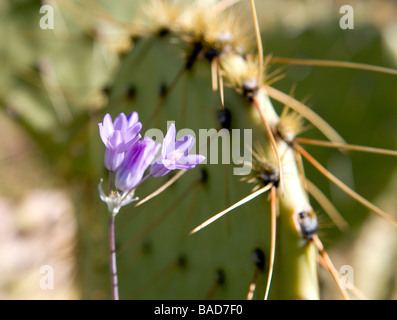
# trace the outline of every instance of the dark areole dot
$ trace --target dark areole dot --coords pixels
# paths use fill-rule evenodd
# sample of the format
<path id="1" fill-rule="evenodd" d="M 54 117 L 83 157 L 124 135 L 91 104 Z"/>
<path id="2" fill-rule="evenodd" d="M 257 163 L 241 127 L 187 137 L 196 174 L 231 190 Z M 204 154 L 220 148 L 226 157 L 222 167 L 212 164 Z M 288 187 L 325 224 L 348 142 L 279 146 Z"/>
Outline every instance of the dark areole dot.
<path id="1" fill-rule="evenodd" d="M 187 58 L 185 62 L 185 69 L 187 70 L 191 70 L 198 57 L 200 53 L 203 49 L 203 44 L 199 41 L 197 41 L 192 43 L 192 48 L 190 52 L 187 56 Z"/>
<path id="2" fill-rule="evenodd" d="M 147 240 L 146 240 L 142 243 L 141 248 L 142 252 L 145 254 L 150 254 L 152 252 L 153 246 L 151 241 Z"/>
<path id="3" fill-rule="evenodd" d="M 159 38 L 163 38 L 167 36 L 170 32 L 170 31 L 167 27 L 163 27 L 161 28 L 157 31 L 157 35 Z"/>
<path id="4" fill-rule="evenodd" d="M 260 248 L 256 248 L 252 254 L 252 259 L 259 270 L 263 271 L 265 267 L 265 256 L 264 252 Z"/>
<path id="5" fill-rule="evenodd" d="M 263 182 L 264 186 L 268 185 L 269 183 L 273 183 L 273 185 L 277 188 L 279 184 L 280 178 L 278 170 L 273 170 L 269 168 L 263 168 L 259 175 L 259 177 Z"/>
<path id="6" fill-rule="evenodd" d="M 216 283 L 220 285 L 223 285 L 225 283 L 226 277 L 224 270 L 222 268 L 218 268 L 216 271 Z"/>
<path id="7" fill-rule="evenodd" d="M 230 130 L 231 128 L 231 122 L 232 118 L 230 110 L 226 108 L 222 108 L 224 109 L 219 110 L 217 114 L 217 119 L 220 124 L 221 124 L 222 128 L 224 128 Z"/>
<path id="8" fill-rule="evenodd" d="M 318 228 L 318 222 L 316 216 L 312 217 L 307 211 L 303 211 L 298 213 L 300 226 L 302 235 L 308 240 L 311 240 L 313 235 L 317 232 Z"/>
<path id="9" fill-rule="evenodd" d="M 187 264 L 187 258 L 185 254 L 181 254 L 177 259 L 177 266 L 181 268 L 185 268 Z"/>
<path id="10" fill-rule="evenodd" d="M 159 93 L 160 97 L 165 98 L 168 93 L 168 87 L 166 83 L 162 82 L 159 86 Z"/>
<path id="11" fill-rule="evenodd" d="M 126 98 L 130 100 L 133 100 L 136 96 L 137 91 L 135 86 L 133 85 L 129 85 L 126 91 Z"/>
<path id="12" fill-rule="evenodd" d="M 102 93 L 106 95 L 106 96 L 110 96 L 111 90 L 111 89 L 110 85 L 107 85 L 105 86 L 101 89 Z"/>
<path id="13" fill-rule="evenodd" d="M 220 53 L 219 51 L 213 48 L 211 48 L 207 50 L 204 55 L 205 59 L 206 59 L 210 62 L 212 62 L 214 58 L 218 57 Z"/>
<path id="14" fill-rule="evenodd" d="M 142 36 L 134 34 L 134 36 L 133 34 L 130 38 L 131 42 L 135 44 L 139 42 L 142 38 Z"/>
<path id="15" fill-rule="evenodd" d="M 208 180 L 208 171 L 204 168 L 200 168 L 200 170 L 198 172 L 198 176 L 199 182 L 205 184 Z"/>

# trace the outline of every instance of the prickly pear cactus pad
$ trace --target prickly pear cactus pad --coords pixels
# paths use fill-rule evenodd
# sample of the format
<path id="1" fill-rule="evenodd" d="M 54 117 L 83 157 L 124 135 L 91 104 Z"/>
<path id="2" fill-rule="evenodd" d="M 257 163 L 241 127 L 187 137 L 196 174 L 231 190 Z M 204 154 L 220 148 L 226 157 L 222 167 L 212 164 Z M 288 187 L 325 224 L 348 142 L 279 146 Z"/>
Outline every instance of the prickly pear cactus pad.
<path id="1" fill-rule="evenodd" d="M 0 77 L 0 96 L 2 132 L 0 169 L 6 183 L 1 188 L 2 219 L 9 223 L 0 252 L 31 252 L 31 259 L 17 261 L 8 257 L 3 273 L 10 275 L 0 279 L 0 293 L 7 298 L 23 297 L 89 299 L 115 298 L 128 299 L 391 299 L 397 297 L 394 286 L 396 233 L 395 190 L 397 97 L 395 93 L 397 54 L 393 39 L 397 6 L 391 1 L 345 6 L 334 0 L 323 4 L 302 2 L 209 0 L 93 1 L 7 1 L 0 5 L 1 20 L 0 59 L 5 62 Z M 109 174 L 105 131 L 110 137 L 108 113 L 113 120 L 122 113 L 128 116 L 134 112 L 140 123 L 136 143 L 153 140 L 159 144 L 172 126 L 176 127 L 176 139 L 192 135 L 195 142 L 189 153 L 204 155 L 206 159 L 185 170 L 174 170 L 164 175 L 145 177 L 128 195 L 131 202 L 113 212 L 109 230 L 109 200 L 130 190 L 121 190 L 119 167 Z M 34 289 L 29 276 L 44 265 L 64 277 L 52 290 Z M 22 215 L 22 199 L 32 193 L 41 215 Z M 58 195 L 52 205 L 37 196 L 37 189 Z M 40 241 L 50 244 L 44 253 L 37 254 Z M 55 226 L 67 225 L 64 231 L 50 232 L 51 222 Z M 177 150 L 170 156 L 180 159 Z M 128 150 L 120 151 L 126 160 Z"/>

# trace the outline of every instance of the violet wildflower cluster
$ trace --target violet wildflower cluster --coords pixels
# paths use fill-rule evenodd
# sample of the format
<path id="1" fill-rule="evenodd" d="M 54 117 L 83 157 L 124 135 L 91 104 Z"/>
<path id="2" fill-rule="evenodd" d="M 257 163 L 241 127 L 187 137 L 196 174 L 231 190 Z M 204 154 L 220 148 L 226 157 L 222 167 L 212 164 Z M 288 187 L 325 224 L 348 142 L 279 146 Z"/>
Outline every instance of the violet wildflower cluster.
<path id="1" fill-rule="evenodd" d="M 106 147 L 104 163 L 106 168 L 109 170 L 111 179 L 114 177 L 114 184 L 118 191 L 112 191 L 109 196 L 105 195 L 101 187 L 102 180 L 98 187 L 101 199 L 108 204 L 109 211 L 116 215 L 121 207 L 137 200 L 134 196 L 135 189 L 144 181 L 150 177 L 159 177 L 164 175 L 175 169 L 191 169 L 204 160 L 204 156 L 196 154 L 188 154 L 194 143 L 194 137 L 189 135 L 183 137 L 183 138 L 176 140 L 176 129 L 174 124 L 172 123 L 167 132 L 162 145 L 147 137 L 143 138 L 140 133 L 142 125 L 139 121 L 137 112 L 133 112 L 127 117 L 124 113 L 120 113 L 113 121 L 110 115 L 106 114 L 102 123 L 98 124 L 101 138 Z M 150 165 L 150 172 L 145 177 L 144 174 Z M 161 153 L 156 159 L 156 156 L 161 147 Z"/>

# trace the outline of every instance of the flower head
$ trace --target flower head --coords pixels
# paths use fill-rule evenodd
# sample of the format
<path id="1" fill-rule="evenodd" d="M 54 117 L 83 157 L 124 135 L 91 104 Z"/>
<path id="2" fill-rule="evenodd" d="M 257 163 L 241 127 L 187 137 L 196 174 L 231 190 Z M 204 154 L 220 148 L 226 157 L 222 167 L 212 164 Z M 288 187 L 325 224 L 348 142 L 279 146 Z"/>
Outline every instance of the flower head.
<path id="1" fill-rule="evenodd" d="M 113 123 L 110 115 L 106 114 L 104 118 L 103 123 L 99 123 L 100 136 L 106 147 L 105 160 L 105 166 L 110 171 L 109 176 L 109 195 L 105 194 L 102 189 L 102 179 L 98 186 L 98 189 L 101 200 L 107 204 L 109 212 L 115 216 L 122 207 L 138 200 L 134 195 L 136 189 L 140 184 L 151 176 L 158 177 L 162 176 L 175 169 L 191 169 L 204 160 L 205 156 L 193 154 L 188 154 L 194 143 L 193 136 L 188 135 L 176 141 L 176 131 L 174 123 L 171 125 L 164 139 L 162 147 L 161 155 L 153 162 L 161 146 L 149 137 L 141 139 L 139 132 L 142 126 L 138 119 L 138 114 L 134 111 L 128 118 L 122 113 L 117 116 Z M 145 172 L 151 164 L 150 173 L 144 177 Z M 110 190 L 113 182 L 117 190 Z"/>
<path id="2" fill-rule="evenodd" d="M 116 171 L 123 161 L 125 152 L 133 146 L 141 137 L 139 133 L 143 125 L 138 120 L 138 114 L 134 111 L 127 118 L 124 113 L 120 113 L 112 123 L 112 117 L 108 114 L 105 115 L 103 122 L 98 124 L 101 138 L 106 147 L 105 158 L 105 166 L 110 171 Z"/>
<path id="3" fill-rule="evenodd" d="M 169 128 L 163 142 L 161 154 L 150 167 L 150 174 L 155 177 L 159 177 L 164 175 L 175 169 L 192 169 L 198 164 L 205 160 L 204 156 L 196 154 L 188 154 L 195 142 L 193 136 L 188 135 L 176 141 L 176 129 L 174 124 L 172 123 Z"/>
<path id="4" fill-rule="evenodd" d="M 144 138 L 144 139 L 135 143 L 126 153 L 123 161 L 116 172 L 115 181 L 116 188 L 124 192 L 134 189 L 141 181 L 145 171 L 153 161 L 161 145 L 156 143 L 155 141 L 149 138 Z"/>

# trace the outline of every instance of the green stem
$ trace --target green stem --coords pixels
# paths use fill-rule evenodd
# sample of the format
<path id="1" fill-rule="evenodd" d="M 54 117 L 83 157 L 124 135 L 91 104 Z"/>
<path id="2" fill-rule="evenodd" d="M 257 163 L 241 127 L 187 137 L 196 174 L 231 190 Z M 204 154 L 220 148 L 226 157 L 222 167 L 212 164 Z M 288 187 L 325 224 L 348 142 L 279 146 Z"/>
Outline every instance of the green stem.
<path id="1" fill-rule="evenodd" d="M 282 190 L 278 190 L 278 194 L 280 201 L 280 210 L 277 220 L 276 257 L 274 265 L 274 272 L 270 294 L 270 298 L 275 299 L 319 299 L 319 291 L 317 273 L 317 252 L 314 244 L 303 237 L 297 218 L 298 214 L 303 211 L 312 212 L 308 197 L 302 182 L 295 156 L 294 150 L 286 143 L 278 138 L 277 143 L 278 154 L 282 155 L 282 167 L 283 171 L 288 173 L 284 177 Z M 279 119 L 271 103 L 269 98 L 264 90 L 259 90 L 257 98 L 260 112 L 272 128 L 278 123 Z"/>
<path id="2" fill-rule="evenodd" d="M 281 202 L 279 215 L 277 225 L 277 246 L 275 267 L 273 279 L 273 285 L 271 289 L 271 299 L 301 300 L 315 300 L 319 299 L 319 292 L 317 276 L 316 249 L 312 242 L 305 240 L 297 230 L 293 217 L 293 212 Z"/>
<path id="3" fill-rule="evenodd" d="M 112 214 L 109 223 L 109 238 L 110 268 L 111 281 L 112 297 L 113 300 L 119 300 L 118 283 L 117 265 L 116 260 L 116 253 L 115 232 L 115 214 Z"/>

